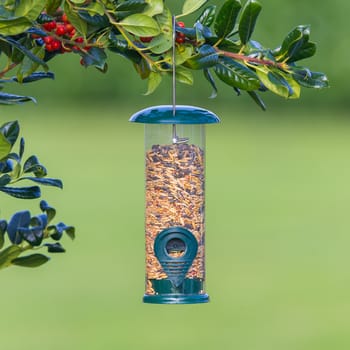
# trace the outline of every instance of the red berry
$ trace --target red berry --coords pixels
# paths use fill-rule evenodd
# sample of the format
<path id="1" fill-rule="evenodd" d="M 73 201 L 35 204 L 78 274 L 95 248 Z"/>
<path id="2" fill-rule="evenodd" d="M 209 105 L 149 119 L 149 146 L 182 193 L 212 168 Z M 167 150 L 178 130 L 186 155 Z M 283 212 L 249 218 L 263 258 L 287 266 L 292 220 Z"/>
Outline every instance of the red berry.
<path id="1" fill-rule="evenodd" d="M 51 36 L 47 36 L 43 38 L 43 39 L 45 43 L 46 44 L 50 44 L 53 42 L 54 38 Z"/>
<path id="2" fill-rule="evenodd" d="M 65 26 L 66 32 L 71 33 L 73 31 L 75 31 L 75 29 L 73 25 L 69 23 L 68 22 Z"/>
<path id="3" fill-rule="evenodd" d="M 178 23 L 177 21 L 177 26 L 183 28 L 185 27 L 185 23 L 181 21 L 179 21 Z"/>
<path id="4" fill-rule="evenodd" d="M 75 39 L 75 42 L 78 43 L 83 43 L 84 42 L 84 38 L 83 37 L 79 37 Z"/>
<path id="5" fill-rule="evenodd" d="M 45 47 L 48 52 L 50 52 L 54 51 L 52 44 L 46 44 Z"/>
<path id="6" fill-rule="evenodd" d="M 67 15 L 65 13 L 61 16 L 63 17 L 61 18 L 63 22 L 68 23 L 69 21 Z"/>
<path id="7" fill-rule="evenodd" d="M 177 35 L 178 38 L 185 38 L 186 36 L 184 33 L 178 32 Z"/>
<path id="8" fill-rule="evenodd" d="M 57 26 L 56 33 L 59 36 L 64 36 L 62 35 L 66 34 L 66 26 L 61 24 Z"/>
<path id="9" fill-rule="evenodd" d="M 55 29 L 57 25 L 58 24 L 54 21 L 50 21 L 52 22 L 48 22 L 43 24 L 43 28 L 48 31 L 51 31 Z"/>
<path id="10" fill-rule="evenodd" d="M 181 44 L 185 42 L 185 38 L 183 37 L 177 37 L 176 40 L 177 43 Z"/>
<path id="11" fill-rule="evenodd" d="M 85 63 L 84 58 L 81 58 L 80 63 L 82 66 L 85 66 Z"/>
<path id="12" fill-rule="evenodd" d="M 60 41 L 56 40 L 52 42 L 52 49 L 55 51 L 61 49 L 62 46 Z"/>
<path id="13" fill-rule="evenodd" d="M 69 32 L 68 31 L 68 35 L 70 38 L 74 37 L 75 33 L 76 35 L 76 31 L 73 27 L 73 30 Z"/>
<path id="14" fill-rule="evenodd" d="M 153 37 L 140 37 L 140 41 L 144 43 L 148 43 L 152 41 Z"/>

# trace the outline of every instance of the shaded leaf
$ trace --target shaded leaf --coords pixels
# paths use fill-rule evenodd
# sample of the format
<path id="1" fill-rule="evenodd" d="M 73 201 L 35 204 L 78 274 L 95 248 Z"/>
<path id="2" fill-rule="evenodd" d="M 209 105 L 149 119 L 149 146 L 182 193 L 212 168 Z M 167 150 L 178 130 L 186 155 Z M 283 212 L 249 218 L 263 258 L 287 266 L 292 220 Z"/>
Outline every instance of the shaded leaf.
<path id="1" fill-rule="evenodd" d="M 241 41 L 244 45 L 248 43 L 254 30 L 256 23 L 258 17 L 261 11 L 262 7 L 260 3 L 258 1 L 254 0 L 249 0 L 246 4 L 244 8 L 239 22 L 239 26 L 238 30 L 240 38 Z"/>
<path id="2" fill-rule="evenodd" d="M 49 222 L 54 218 L 56 214 L 56 210 L 52 207 L 44 200 L 40 201 L 40 209 L 44 212 L 46 213 L 48 221 Z"/>
<path id="3" fill-rule="evenodd" d="M 58 242 L 54 243 L 47 243 L 43 245 L 47 247 L 48 247 L 48 252 L 51 253 L 64 253 L 65 251 L 65 250 L 62 245 Z"/>
<path id="4" fill-rule="evenodd" d="M 11 265 L 11 261 L 19 256 L 22 251 L 20 247 L 16 245 L 12 245 L 0 252 L 0 269 L 4 268 L 10 265 Z"/>
<path id="5" fill-rule="evenodd" d="M 34 97 L 15 95 L 13 94 L 4 93 L 0 93 L 0 104 L 7 105 L 19 104 L 30 101 L 35 102 L 37 101 L 33 98 Z"/>
<path id="6" fill-rule="evenodd" d="M 214 25 L 214 29 L 217 35 L 220 39 L 227 37 L 233 30 L 235 26 L 237 17 L 240 11 L 242 6 L 240 0 L 227 0 L 220 9 L 215 21 Z"/>
<path id="7" fill-rule="evenodd" d="M 42 242 L 43 238 L 43 228 L 39 227 L 34 227 L 30 228 L 19 228 L 18 231 L 21 237 L 33 247 L 40 246 Z"/>
<path id="8" fill-rule="evenodd" d="M 0 128 L 0 132 L 6 139 L 10 144 L 12 146 L 14 145 L 17 140 L 19 135 L 20 129 L 18 121 L 12 121 L 2 125 Z"/>
<path id="9" fill-rule="evenodd" d="M 163 13 L 164 7 L 164 5 L 163 0 L 146 0 L 147 6 L 143 13 L 151 17 Z"/>
<path id="10" fill-rule="evenodd" d="M 13 197 L 23 199 L 31 199 L 40 198 L 41 194 L 40 188 L 38 186 L 35 186 L 31 187 L 24 187 L 20 188 L 6 187 L 0 187 L 0 191 L 1 191 Z"/>
<path id="11" fill-rule="evenodd" d="M 1 176 L 0 177 L 0 187 L 2 187 L 8 185 L 11 181 L 11 176 L 7 175 L 9 174 L 5 174 Z"/>
<path id="12" fill-rule="evenodd" d="M 262 99 L 260 97 L 257 92 L 253 91 L 247 91 L 248 94 L 260 108 L 264 111 L 266 111 L 266 106 Z"/>
<path id="13" fill-rule="evenodd" d="M 47 0 L 46 6 L 46 10 L 47 14 L 52 15 L 53 15 L 60 6 L 62 2 L 62 0 Z"/>
<path id="14" fill-rule="evenodd" d="M 199 53 L 195 55 L 190 58 L 185 62 L 184 61 L 184 66 L 195 70 L 213 67 L 213 66 L 217 64 L 219 60 L 219 56 L 215 48 L 210 45 L 202 45 L 199 49 Z"/>
<path id="15" fill-rule="evenodd" d="M 150 74 L 148 78 L 148 88 L 146 93 L 145 94 L 145 95 L 149 95 L 153 93 L 157 88 L 160 84 L 162 80 L 162 77 L 160 73 L 154 72 L 150 72 Z"/>
<path id="16" fill-rule="evenodd" d="M 69 21 L 83 37 L 86 37 L 87 33 L 87 23 L 80 17 L 78 13 L 73 10 L 69 4 L 65 0 L 64 7 L 64 11 L 66 14 Z"/>
<path id="17" fill-rule="evenodd" d="M 214 79 L 209 69 L 203 69 L 203 72 L 205 77 L 209 82 L 211 86 L 213 89 L 212 93 L 210 97 L 211 98 L 215 98 L 217 96 L 217 92 L 218 92 L 216 84 Z"/>
<path id="18" fill-rule="evenodd" d="M 7 230 L 8 236 L 10 240 L 13 244 L 20 244 L 22 241 L 22 237 L 19 232 L 20 227 L 21 228 L 28 228 L 30 224 L 31 216 L 30 217 L 30 212 L 26 210 L 27 211 L 21 211 L 14 214 L 11 218 L 8 223 Z"/>
<path id="19" fill-rule="evenodd" d="M 63 188 L 63 184 L 61 180 L 57 179 L 47 178 L 27 177 L 22 177 L 18 180 L 29 180 L 39 184 L 48 186 L 57 187 L 62 189 Z"/>
<path id="20" fill-rule="evenodd" d="M 301 85 L 308 88 L 314 88 L 318 89 L 325 88 L 329 87 L 329 84 L 327 76 L 324 73 L 320 72 L 312 72 L 305 68 L 301 67 L 290 67 L 288 68 L 292 70 L 292 75 L 295 80 Z"/>
<path id="21" fill-rule="evenodd" d="M 0 248 L 1 250 L 3 246 L 5 241 L 5 236 L 4 238 L 6 231 L 7 227 L 7 223 L 6 220 L 0 220 Z"/>
<path id="22" fill-rule="evenodd" d="M 15 265 L 23 267 L 30 267 L 32 268 L 40 266 L 44 264 L 50 260 L 50 258 L 42 254 L 33 254 L 17 258 L 13 260 L 12 259 L 12 264 Z"/>
<path id="23" fill-rule="evenodd" d="M 181 83 L 189 85 L 193 85 L 193 76 L 191 71 L 181 66 L 180 66 L 176 68 L 176 80 Z"/>

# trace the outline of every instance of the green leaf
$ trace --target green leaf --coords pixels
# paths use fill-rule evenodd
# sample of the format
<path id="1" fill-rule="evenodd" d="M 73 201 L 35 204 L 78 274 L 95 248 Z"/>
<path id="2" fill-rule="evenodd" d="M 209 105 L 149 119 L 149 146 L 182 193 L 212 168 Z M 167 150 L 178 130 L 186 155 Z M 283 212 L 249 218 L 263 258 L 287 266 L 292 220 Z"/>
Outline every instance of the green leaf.
<path id="1" fill-rule="evenodd" d="M 156 16 L 155 18 L 160 28 L 161 34 L 153 38 L 153 40 L 147 46 L 152 52 L 157 54 L 161 54 L 169 50 L 172 46 L 172 18 L 171 13 L 169 9 L 165 8 L 162 14 Z"/>
<path id="2" fill-rule="evenodd" d="M 49 15 L 53 15 L 60 6 L 62 2 L 62 0 L 47 0 L 46 9 L 47 14 Z"/>
<path id="3" fill-rule="evenodd" d="M 10 35 L 15 35 L 19 34 L 23 32 L 27 29 L 32 26 L 32 21 L 36 20 L 44 8 L 45 6 L 46 0 L 28 0 L 24 1 L 16 1 L 15 9 L 14 13 L 12 17 L 6 17 L 0 19 L 0 34 L 5 36 Z"/>
<path id="4" fill-rule="evenodd" d="M 246 4 L 243 10 L 239 24 L 239 28 L 238 28 L 240 39 L 243 45 L 247 44 L 250 39 L 255 27 L 257 19 L 259 15 L 262 8 L 261 4 L 258 1 L 254 0 L 249 0 Z"/>
<path id="5" fill-rule="evenodd" d="M 10 265 L 11 265 L 11 261 L 19 256 L 22 251 L 20 247 L 16 245 L 12 245 L 0 252 L 0 269 L 7 267 Z"/>
<path id="6" fill-rule="evenodd" d="M 18 180 L 29 180 L 39 184 L 48 186 L 57 187 L 62 189 L 63 188 L 63 184 L 61 180 L 57 179 L 47 178 L 27 177 L 22 177 Z"/>
<path id="7" fill-rule="evenodd" d="M 320 89 L 329 87 L 329 84 L 327 76 L 324 73 L 320 72 L 312 72 L 305 68 L 301 67 L 289 67 L 290 70 L 292 70 L 292 75 L 295 80 L 302 86 L 309 88 L 313 88 Z"/>
<path id="8" fill-rule="evenodd" d="M 109 38 L 109 44 L 108 49 L 113 52 L 118 54 L 126 58 L 134 63 L 139 64 L 143 58 L 134 50 L 129 49 L 126 41 L 118 39 L 112 32 Z"/>
<path id="9" fill-rule="evenodd" d="M 14 145 L 17 140 L 19 135 L 20 129 L 18 121 L 12 121 L 2 125 L 0 128 L 0 132 L 6 139 L 10 144 L 12 146 Z"/>
<path id="10" fill-rule="evenodd" d="M 0 160 L 7 156 L 10 152 L 12 148 L 11 144 L 1 132 L 0 135 Z"/>
<path id="11" fill-rule="evenodd" d="M 37 18 L 43 10 L 46 4 L 46 0 L 26 0 L 24 1 L 18 1 L 16 2 L 15 13 L 15 17 L 25 17 L 29 20 L 32 21 L 36 20 Z"/>
<path id="12" fill-rule="evenodd" d="M 183 67 L 179 66 L 176 69 L 176 80 L 181 83 L 189 85 L 193 85 L 193 76 L 191 71 Z"/>
<path id="13" fill-rule="evenodd" d="M 142 80 L 147 79 L 149 76 L 151 72 L 148 62 L 144 59 L 143 58 L 139 64 L 134 64 L 134 66 L 136 70 L 140 76 Z"/>
<path id="14" fill-rule="evenodd" d="M 86 37 L 87 33 L 87 24 L 79 15 L 69 4 L 69 3 L 65 1 L 64 6 L 64 12 L 66 13 L 67 17 L 70 22 L 80 34 L 84 37 Z"/>
<path id="15" fill-rule="evenodd" d="M 309 39 L 310 31 L 310 25 L 300 25 L 295 28 L 287 35 L 278 51 L 274 54 L 276 55 L 278 61 L 286 61 L 290 58 L 297 54 L 299 50 L 300 50 L 305 46 Z"/>
<path id="16" fill-rule="evenodd" d="M 180 16 L 176 16 L 178 17 L 185 16 L 190 14 L 196 11 L 204 5 L 208 0 L 185 0 L 184 5 L 183 3 L 182 13 Z"/>
<path id="17" fill-rule="evenodd" d="M 304 42 L 299 48 L 298 46 L 298 50 L 295 50 L 289 54 L 289 59 L 288 57 L 287 63 L 291 63 L 307 58 L 314 56 L 316 52 L 316 44 L 312 42 Z"/>
<path id="18" fill-rule="evenodd" d="M 272 92 L 280 96 L 287 98 L 298 98 L 300 95 L 300 87 L 298 83 L 293 79 L 289 76 L 276 69 L 270 69 L 265 66 L 256 67 L 256 71 L 259 78 L 265 87 Z"/>
<path id="19" fill-rule="evenodd" d="M 215 67 L 215 72 L 219 79 L 231 86 L 240 89 L 249 91 L 258 89 L 260 87 L 260 83 L 259 79 L 255 73 L 244 65 L 232 59 L 224 57 L 219 60 L 221 61 Z"/>
<path id="20" fill-rule="evenodd" d="M 0 104 L 7 105 L 20 104 L 24 102 L 33 101 L 31 102 L 36 102 L 34 98 L 27 96 L 16 95 L 12 94 L 4 93 L 0 93 Z"/>
<path id="21" fill-rule="evenodd" d="M 4 220 L 0 220 L 0 249 L 2 249 L 5 242 L 5 235 L 7 227 L 7 222 Z"/>
<path id="22" fill-rule="evenodd" d="M 125 0 L 127 1 L 122 2 L 116 7 L 116 11 L 119 12 L 141 12 L 147 5 L 147 3 L 143 0 Z"/>
<path id="23" fill-rule="evenodd" d="M 214 28 L 215 32 L 220 39 L 227 37 L 233 30 L 235 26 L 237 17 L 240 11 L 242 6 L 240 0 L 227 0 L 223 5 L 220 10 L 217 16 L 214 24 Z"/>
<path id="24" fill-rule="evenodd" d="M 145 95 L 149 95 L 153 93 L 157 88 L 160 84 L 162 80 L 162 77 L 160 73 L 155 72 L 151 72 L 148 79 L 148 88 L 146 93 L 145 94 Z"/>
<path id="25" fill-rule="evenodd" d="M 158 23 L 153 18 L 143 14 L 135 14 L 124 18 L 121 22 L 117 23 L 130 33 L 139 36 L 155 36 L 160 33 L 160 29 Z"/>
<path id="26" fill-rule="evenodd" d="M 4 175 L 0 176 L 0 187 L 3 187 L 7 185 L 11 182 L 12 178 L 7 174 L 2 174 Z"/>
<path id="27" fill-rule="evenodd" d="M 33 186 L 31 187 L 14 188 L 12 187 L 0 187 L 0 191 L 1 191 L 13 197 L 23 199 L 31 199 L 40 198 L 41 194 L 40 188 L 37 186 Z"/>
<path id="28" fill-rule="evenodd" d="M 32 57 L 25 56 L 21 64 L 17 73 L 17 79 L 21 84 L 25 78 L 28 77 L 38 69 L 40 65 L 40 60 L 43 60 L 45 56 L 45 48 L 43 47 L 34 47 L 32 50 L 33 55 L 35 55 L 39 60 L 32 61 Z"/>
<path id="29" fill-rule="evenodd" d="M 204 26 L 210 27 L 214 21 L 216 12 L 216 7 L 215 5 L 211 5 L 204 9 L 204 10 L 200 16 L 198 17 L 197 22 L 199 22 Z"/>
<path id="30" fill-rule="evenodd" d="M 217 64 L 219 60 L 219 56 L 216 50 L 210 45 L 204 45 L 199 48 L 199 52 L 195 55 L 188 59 L 183 65 L 187 67 L 195 70 L 213 67 L 213 66 Z"/>
<path id="31" fill-rule="evenodd" d="M 147 6 L 143 13 L 144 14 L 149 16 L 152 17 L 159 14 L 163 13 L 164 7 L 164 5 L 163 0 L 146 0 Z"/>
<path id="32" fill-rule="evenodd" d="M 44 264 L 50 260 L 50 258 L 42 254 L 32 254 L 22 257 L 16 258 L 12 260 L 12 264 L 15 265 L 23 267 L 32 267 L 30 268 L 38 267 Z"/>
<path id="33" fill-rule="evenodd" d="M 265 104 L 258 94 L 254 91 L 247 91 L 248 94 L 259 107 L 264 111 L 266 111 L 266 106 Z"/>

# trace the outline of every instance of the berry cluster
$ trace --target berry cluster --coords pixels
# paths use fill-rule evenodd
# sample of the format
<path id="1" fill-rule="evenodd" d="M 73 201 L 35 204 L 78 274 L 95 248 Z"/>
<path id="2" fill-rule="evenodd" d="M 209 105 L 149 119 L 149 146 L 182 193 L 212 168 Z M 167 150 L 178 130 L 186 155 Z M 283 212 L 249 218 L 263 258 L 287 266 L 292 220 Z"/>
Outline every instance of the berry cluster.
<path id="1" fill-rule="evenodd" d="M 58 16 L 53 20 L 42 24 L 42 29 L 49 35 L 41 36 L 33 34 L 32 36 L 36 41 L 38 45 L 44 45 L 47 52 L 61 53 L 84 50 L 87 51 L 91 47 L 87 46 L 83 46 L 84 41 L 84 37 L 77 36 L 77 32 L 75 27 L 70 23 L 65 13 L 61 14 L 63 15 Z"/>
<path id="2" fill-rule="evenodd" d="M 175 39 L 178 44 L 180 44 L 184 43 L 186 39 L 186 35 L 184 33 L 180 32 L 176 32 L 176 39 Z M 180 21 L 176 23 L 178 27 L 183 28 L 185 27 L 185 23 Z"/>

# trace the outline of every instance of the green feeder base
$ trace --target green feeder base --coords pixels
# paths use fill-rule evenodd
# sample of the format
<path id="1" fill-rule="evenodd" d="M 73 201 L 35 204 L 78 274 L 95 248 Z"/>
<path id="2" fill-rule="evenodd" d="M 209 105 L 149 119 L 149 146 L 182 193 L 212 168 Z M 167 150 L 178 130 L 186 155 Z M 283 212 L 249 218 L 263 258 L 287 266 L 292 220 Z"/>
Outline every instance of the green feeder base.
<path id="1" fill-rule="evenodd" d="M 192 304 L 205 303 L 209 302 L 209 298 L 208 294 L 204 294 L 184 295 L 169 294 L 157 295 L 151 295 L 145 294 L 143 298 L 143 302 L 145 303 L 158 304 Z"/>

